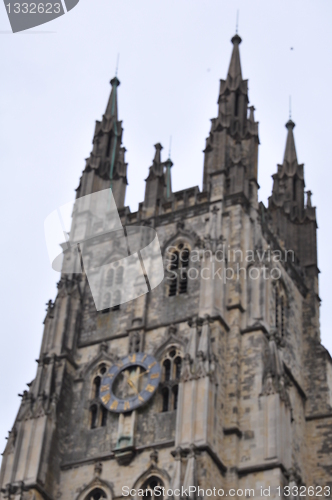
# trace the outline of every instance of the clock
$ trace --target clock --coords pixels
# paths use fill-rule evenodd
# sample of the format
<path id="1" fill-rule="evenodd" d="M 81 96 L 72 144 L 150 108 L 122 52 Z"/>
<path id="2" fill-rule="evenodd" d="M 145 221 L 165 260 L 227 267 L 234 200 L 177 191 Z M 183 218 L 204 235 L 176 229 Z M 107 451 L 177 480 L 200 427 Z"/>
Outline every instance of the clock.
<path id="1" fill-rule="evenodd" d="M 138 408 L 147 402 L 154 394 L 159 384 L 161 376 L 161 369 L 159 363 L 152 355 L 143 353 L 134 353 L 121 359 L 106 372 L 101 381 L 100 392 L 100 399 L 103 405 L 110 411 L 118 413 L 127 412 Z"/>

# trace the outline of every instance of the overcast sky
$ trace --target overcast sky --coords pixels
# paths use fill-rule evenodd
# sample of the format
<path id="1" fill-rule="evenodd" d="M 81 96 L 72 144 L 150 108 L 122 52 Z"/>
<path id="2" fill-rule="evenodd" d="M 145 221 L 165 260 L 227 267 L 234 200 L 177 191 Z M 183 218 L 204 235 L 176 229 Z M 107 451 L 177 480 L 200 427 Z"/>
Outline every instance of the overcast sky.
<path id="1" fill-rule="evenodd" d="M 110 89 L 109 80 L 114 76 L 117 56 L 119 52 L 119 117 L 123 122 L 129 183 L 126 202 L 134 212 L 144 195 L 144 183 L 154 152 L 153 144 L 160 142 L 164 145 L 163 160 L 167 158 L 170 134 L 172 136 L 173 190 L 202 185 L 203 150 L 210 127 L 210 119 L 216 116 L 219 79 L 226 77 L 232 47 L 230 40 L 235 31 L 236 9 L 240 10 L 239 31 L 243 41 L 240 47 L 243 77 L 249 79 L 249 97 L 256 110 L 261 144 L 259 154 L 259 198 L 266 204 L 272 185 L 271 176 L 283 158 L 290 93 L 292 97 L 292 117 L 296 124 L 294 131 L 299 162 L 305 163 L 306 188 L 313 191 L 313 204 L 317 205 L 321 308 L 321 328 L 323 344 L 332 351 L 329 315 L 332 262 L 330 255 L 332 180 L 330 157 L 332 104 L 331 89 L 332 3 L 328 1 L 280 0 L 276 2 L 267 1 L 175 0 L 80 0 L 78 6 L 61 18 L 27 33 L 11 34 L 5 8 L 0 5 L 1 94 L 0 101 L 1 211 L 2 235 L 0 371 L 0 448 L 4 448 L 6 435 L 13 423 L 20 401 L 18 396 L 35 375 L 42 333 L 46 302 L 56 297 L 56 283 L 60 277 L 50 267 L 44 240 L 43 225 L 45 217 L 58 206 L 72 199 L 86 158 L 90 153 L 95 121 L 104 113 Z"/>

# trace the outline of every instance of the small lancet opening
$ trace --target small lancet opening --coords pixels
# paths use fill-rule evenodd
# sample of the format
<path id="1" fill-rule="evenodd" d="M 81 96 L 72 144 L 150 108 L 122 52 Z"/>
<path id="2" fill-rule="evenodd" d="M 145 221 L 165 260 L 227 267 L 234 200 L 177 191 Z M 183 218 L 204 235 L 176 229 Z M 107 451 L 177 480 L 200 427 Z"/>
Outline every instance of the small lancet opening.
<path id="1" fill-rule="evenodd" d="M 168 411 L 169 397 L 169 392 L 168 388 L 165 387 L 162 391 L 162 412 L 166 412 Z"/>
<path id="2" fill-rule="evenodd" d="M 188 249 L 184 249 L 181 253 L 181 258 L 182 266 L 183 268 L 187 268 L 189 265 L 189 256 L 190 254 Z"/>
<path id="3" fill-rule="evenodd" d="M 182 362 L 181 357 L 178 356 L 175 360 L 174 362 L 175 366 L 175 379 L 178 380 L 180 379 L 181 373 L 181 364 Z"/>
<path id="4" fill-rule="evenodd" d="M 107 413 L 108 413 L 106 408 L 104 407 L 102 407 L 101 410 L 101 426 L 104 427 L 106 426 L 107 422 Z"/>
<path id="5" fill-rule="evenodd" d="M 169 292 L 168 296 L 174 296 L 176 295 L 177 287 L 177 276 L 172 276 L 168 279 L 170 279 Z"/>
<path id="6" fill-rule="evenodd" d="M 123 266 L 120 266 L 116 271 L 116 284 L 122 284 L 123 282 L 124 269 Z"/>
<path id="7" fill-rule="evenodd" d="M 101 379 L 98 375 L 94 380 L 93 382 L 94 386 L 94 397 L 97 398 L 99 397 L 101 381 Z"/>
<path id="8" fill-rule="evenodd" d="M 97 414 L 98 408 L 97 410 L 97 405 L 92 405 L 92 407 L 90 409 L 90 427 L 91 429 L 95 429 L 97 425 Z"/>
<path id="9" fill-rule="evenodd" d="M 85 497 L 85 500 L 102 500 L 107 498 L 106 493 L 102 490 L 100 488 L 96 488 Z"/>
<path id="10" fill-rule="evenodd" d="M 113 285 L 114 277 L 114 269 L 110 269 L 107 274 L 106 280 L 106 284 L 107 286 L 111 286 Z"/>
<path id="11" fill-rule="evenodd" d="M 121 294 L 120 290 L 117 290 L 114 295 L 114 301 L 115 305 L 111 308 L 114 310 L 118 310 L 120 309 L 121 299 Z M 120 268 L 118 269 L 122 269 L 124 268 Z"/>
<path id="12" fill-rule="evenodd" d="M 107 147 L 106 153 L 106 157 L 109 157 L 110 156 L 110 152 L 112 139 L 111 133 L 108 138 Z"/>
<path id="13" fill-rule="evenodd" d="M 239 98 L 240 96 L 239 92 L 236 92 L 235 97 L 235 109 L 234 114 L 237 118 L 239 114 Z"/>
<path id="14" fill-rule="evenodd" d="M 174 385 L 172 390 L 173 394 L 173 409 L 175 410 L 177 409 L 178 401 L 178 385 Z"/>
<path id="15" fill-rule="evenodd" d="M 164 379 L 165 381 L 169 381 L 170 380 L 171 370 L 171 364 L 170 360 L 166 359 L 163 364 L 164 370 Z"/>
<path id="16" fill-rule="evenodd" d="M 184 270 L 183 272 L 182 270 L 179 285 L 179 293 L 182 294 L 187 292 L 188 279 L 187 274 Z"/>
<path id="17" fill-rule="evenodd" d="M 293 201 L 296 201 L 296 179 L 294 175 L 293 180 Z"/>

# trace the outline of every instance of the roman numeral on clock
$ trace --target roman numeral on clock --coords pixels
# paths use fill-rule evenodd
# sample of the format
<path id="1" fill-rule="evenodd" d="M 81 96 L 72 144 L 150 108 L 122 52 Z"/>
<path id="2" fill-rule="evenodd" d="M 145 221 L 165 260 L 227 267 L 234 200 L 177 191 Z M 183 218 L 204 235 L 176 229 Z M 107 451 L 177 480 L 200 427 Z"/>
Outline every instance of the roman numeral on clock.
<path id="1" fill-rule="evenodd" d="M 109 401 L 111 396 L 110 396 L 109 392 L 108 394 L 104 396 L 101 398 L 103 403 L 106 405 Z"/>

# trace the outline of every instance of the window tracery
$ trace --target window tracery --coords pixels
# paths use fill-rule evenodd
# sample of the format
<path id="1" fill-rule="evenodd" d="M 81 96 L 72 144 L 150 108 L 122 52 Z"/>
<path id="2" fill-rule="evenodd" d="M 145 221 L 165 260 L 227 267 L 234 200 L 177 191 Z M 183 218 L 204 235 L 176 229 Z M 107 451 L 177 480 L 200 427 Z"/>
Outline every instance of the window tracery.
<path id="1" fill-rule="evenodd" d="M 123 284 L 124 272 L 124 267 L 118 264 L 120 262 L 114 262 L 111 268 L 109 268 L 105 274 L 104 281 L 105 287 L 106 289 L 103 296 L 102 305 L 103 308 L 101 312 L 103 313 L 107 313 L 111 310 L 115 311 L 120 309 L 121 297 L 122 299 L 120 286 Z M 115 304 L 114 305 L 110 307 L 111 304 Z"/>
<path id="2" fill-rule="evenodd" d="M 140 352 L 141 337 L 139 333 L 140 332 L 135 331 L 133 333 L 132 331 L 129 337 L 129 353 L 136 353 Z"/>
<path id="3" fill-rule="evenodd" d="M 98 500 L 107 499 L 107 496 L 105 492 L 100 488 L 95 488 L 94 490 L 89 493 L 88 494 L 85 498 L 85 500 Z"/>
<path id="4" fill-rule="evenodd" d="M 142 485 L 141 488 L 143 491 L 143 498 L 145 498 L 149 500 L 161 499 L 164 497 L 162 488 L 164 487 L 164 484 L 162 480 L 157 476 L 153 475 L 146 479 Z M 154 494 L 156 493 L 155 488 L 158 488 L 157 487 L 161 489 L 158 489 L 158 494 Z M 160 491 L 160 496 L 159 494 Z"/>
<path id="5" fill-rule="evenodd" d="M 167 269 L 168 273 L 168 296 L 173 296 L 186 293 L 188 286 L 188 271 L 190 259 L 190 250 L 189 246 L 185 243 L 180 243 L 173 247 L 172 251 L 168 253 Z"/>
<path id="6" fill-rule="evenodd" d="M 180 350 L 176 347 L 172 345 L 164 356 L 161 363 L 162 369 L 162 376 L 160 390 L 162 398 L 161 411 L 164 412 L 176 410 L 178 402 L 178 385 L 180 381 L 182 362 L 182 355 Z"/>
<path id="7" fill-rule="evenodd" d="M 90 409 L 89 411 L 90 415 L 89 422 L 90 429 L 94 429 L 98 427 L 103 427 L 107 425 L 107 411 L 100 402 L 99 397 L 101 381 L 102 377 L 106 372 L 107 368 L 103 362 L 99 367 L 94 377 L 93 377 L 91 394 L 90 401 Z"/>

